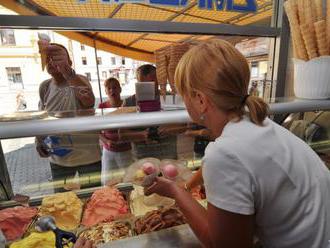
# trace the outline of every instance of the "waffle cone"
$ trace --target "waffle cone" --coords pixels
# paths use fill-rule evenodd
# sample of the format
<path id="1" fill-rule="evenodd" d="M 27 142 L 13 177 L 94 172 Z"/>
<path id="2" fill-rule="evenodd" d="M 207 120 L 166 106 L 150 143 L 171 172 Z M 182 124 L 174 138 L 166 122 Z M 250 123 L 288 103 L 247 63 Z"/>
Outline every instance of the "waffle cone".
<path id="1" fill-rule="evenodd" d="M 302 0 L 298 0 L 294 2 L 297 4 L 298 12 L 299 23 L 301 24 L 306 23 L 304 9 L 304 1 Z"/>
<path id="2" fill-rule="evenodd" d="M 314 4 L 316 13 L 317 21 L 319 21 L 323 19 L 323 11 L 322 0 L 314 0 Z"/>
<path id="3" fill-rule="evenodd" d="M 313 5 L 313 1 L 307 0 L 301 0 L 304 1 L 304 9 L 305 23 L 309 24 L 314 23 L 316 19 L 315 16 Z"/>
<path id="4" fill-rule="evenodd" d="M 328 45 L 330 48 L 330 0 L 327 0 L 326 18 L 326 22 L 327 38 Z"/>
<path id="5" fill-rule="evenodd" d="M 301 33 L 301 31 L 299 25 L 298 5 L 296 1 L 294 0 L 289 0 L 284 3 L 284 7 L 288 17 L 290 25 L 292 36 L 292 41 L 294 48 L 294 56 L 299 59 L 306 60 L 308 60 L 308 56 L 307 53 Z"/>
<path id="6" fill-rule="evenodd" d="M 167 78 L 167 64 L 166 53 L 166 49 L 162 49 L 164 50 L 158 50 L 155 52 L 156 62 L 156 73 L 157 79 L 160 85 L 161 85 L 165 84 L 165 88 L 166 88 Z M 165 93 L 166 95 L 166 92 Z"/>
<path id="7" fill-rule="evenodd" d="M 305 24 L 301 26 L 301 28 L 302 36 L 304 41 L 308 56 L 309 60 L 318 56 L 317 51 L 316 39 L 314 30 L 314 26 L 311 24 Z"/>
<path id="8" fill-rule="evenodd" d="M 43 47 L 39 45 L 39 51 L 41 58 L 41 64 L 43 72 L 46 66 L 47 60 L 47 56 L 46 51 Z"/>
<path id="9" fill-rule="evenodd" d="M 320 56 L 328 56 L 329 54 L 329 53 L 328 49 L 324 50 L 319 50 L 318 52 Z"/>
<path id="10" fill-rule="evenodd" d="M 304 60 L 308 60 L 308 56 L 304 41 L 303 40 L 301 32 L 299 26 L 297 27 L 295 27 L 293 33 L 292 31 L 293 43 L 296 47 L 297 58 L 300 59 Z"/>
<path id="11" fill-rule="evenodd" d="M 315 32 L 316 36 L 317 47 L 320 55 L 325 55 L 329 55 L 329 47 L 326 36 L 326 22 L 323 20 L 314 23 Z M 322 54 L 321 53 L 322 51 Z"/>
<path id="12" fill-rule="evenodd" d="M 169 76 L 169 80 L 172 91 L 175 87 L 174 86 L 174 77 L 176 68 L 181 58 L 184 54 L 186 52 L 189 50 L 190 46 L 189 44 L 183 43 L 185 44 L 180 44 L 172 45 L 170 48 L 170 58 L 168 68 Z"/>

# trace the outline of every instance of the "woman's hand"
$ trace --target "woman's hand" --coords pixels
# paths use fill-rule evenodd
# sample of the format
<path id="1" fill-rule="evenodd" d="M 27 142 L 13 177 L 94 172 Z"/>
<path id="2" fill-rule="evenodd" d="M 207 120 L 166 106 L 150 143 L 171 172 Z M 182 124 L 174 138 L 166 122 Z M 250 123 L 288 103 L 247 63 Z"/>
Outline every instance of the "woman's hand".
<path id="1" fill-rule="evenodd" d="M 179 188 L 174 181 L 169 180 L 163 177 L 157 177 L 156 176 L 155 181 L 150 187 L 144 189 L 144 192 L 147 196 L 153 193 L 156 193 L 162 196 L 168 197 L 171 198 L 175 198 L 175 195 L 178 188 Z"/>
<path id="2" fill-rule="evenodd" d="M 92 242 L 89 240 L 84 239 L 86 238 L 80 237 L 75 244 L 73 248 L 92 248 L 94 247 Z"/>

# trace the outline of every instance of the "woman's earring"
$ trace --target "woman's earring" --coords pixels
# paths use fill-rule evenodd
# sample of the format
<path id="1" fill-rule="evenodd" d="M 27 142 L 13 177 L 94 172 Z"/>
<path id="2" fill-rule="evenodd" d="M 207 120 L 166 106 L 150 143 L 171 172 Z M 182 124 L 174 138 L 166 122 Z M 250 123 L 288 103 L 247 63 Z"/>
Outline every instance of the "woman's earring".
<path id="1" fill-rule="evenodd" d="M 203 121 L 205 120 L 205 115 L 202 113 L 200 117 L 200 120 Z"/>

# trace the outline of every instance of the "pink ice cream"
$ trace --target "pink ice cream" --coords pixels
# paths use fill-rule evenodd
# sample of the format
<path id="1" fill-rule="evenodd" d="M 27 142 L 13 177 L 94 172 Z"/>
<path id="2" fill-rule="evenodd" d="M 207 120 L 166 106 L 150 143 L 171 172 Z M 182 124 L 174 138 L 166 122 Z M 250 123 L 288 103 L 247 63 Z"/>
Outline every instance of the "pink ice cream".
<path id="1" fill-rule="evenodd" d="M 32 220 L 37 214 L 37 208 L 25 207 L 20 206 L 18 207 L 4 209 L 0 211 L 0 228 L 4 234 L 7 240 L 11 241 L 22 237 Z"/>
<path id="2" fill-rule="evenodd" d="M 87 204 L 87 206 L 84 212 L 82 223 L 85 226 L 89 227 L 99 223 L 113 221 L 117 217 L 124 214 L 128 213 L 128 205 L 123 196 L 116 188 L 106 187 L 95 191 L 90 199 Z"/>

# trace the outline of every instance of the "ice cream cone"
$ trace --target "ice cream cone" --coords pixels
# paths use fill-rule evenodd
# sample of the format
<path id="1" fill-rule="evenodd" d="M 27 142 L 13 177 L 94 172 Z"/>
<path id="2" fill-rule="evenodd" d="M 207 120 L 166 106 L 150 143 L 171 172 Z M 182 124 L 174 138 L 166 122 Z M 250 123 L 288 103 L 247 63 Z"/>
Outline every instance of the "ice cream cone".
<path id="1" fill-rule="evenodd" d="M 50 39 L 48 35 L 43 33 L 38 33 L 39 42 L 38 40 L 38 42 L 39 52 L 41 56 L 42 70 L 44 70 L 46 66 L 47 58 L 46 49 L 49 45 L 50 43 Z"/>
<path id="2" fill-rule="evenodd" d="M 307 52 L 309 60 L 318 56 L 317 52 L 317 48 L 315 35 L 314 26 L 311 24 L 305 24 L 301 26 L 302 37 L 303 37 L 305 45 Z"/>
<path id="3" fill-rule="evenodd" d="M 305 23 L 312 24 L 310 23 L 314 23 L 316 19 L 315 16 L 313 5 L 313 1 L 307 0 L 301 0 L 304 1 L 304 9 Z"/>
<path id="4" fill-rule="evenodd" d="M 330 48 L 330 0 L 327 0 L 326 16 L 326 21 L 327 39 L 328 45 Z"/>
<path id="5" fill-rule="evenodd" d="M 315 23 L 314 23 L 316 38 L 318 51 L 321 56 L 329 55 L 329 46 L 327 41 L 326 32 L 326 22 L 323 20 L 322 20 Z"/>
<path id="6" fill-rule="evenodd" d="M 189 51 L 190 45 L 185 43 L 184 44 L 180 44 L 172 45 L 170 48 L 170 59 L 168 68 L 169 76 L 169 80 L 171 87 L 171 88 L 175 88 L 174 85 L 174 78 L 175 70 L 179 61 L 186 51 L 187 53 L 188 49 Z"/>
<path id="7" fill-rule="evenodd" d="M 167 80 L 167 61 L 165 53 L 166 50 L 164 49 L 160 50 L 158 50 L 155 52 L 156 64 L 156 72 L 157 78 L 159 85 L 165 85 L 165 89 L 166 88 Z M 161 90 L 161 95 L 162 95 L 166 94 L 166 90 Z"/>
<path id="8" fill-rule="evenodd" d="M 302 0 L 295 0 L 297 1 L 293 1 L 297 4 L 298 12 L 299 23 L 302 24 L 306 23 L 304 9 L 304 1 Z"/>
<path id="9" fill-rule="evenodd" d="M 317 18 L 317 21 L 319 21 L 323 19 L 323 11 L 322 0 L 314 0 L 314 4 Z"/>
<path id="10" fill-rule="evenodd" d="M 292 35 L 292 39 L 295 52 L 295 57 L 299 59 L 308 60 L 308 56 L 307 53 L 301 33 L 299 25 L 298 12 L 298 7 L 297 2 L 293 0 L 290 0 L 284 3 L 284 7 L 288 17 L 290 25 Z"/>

